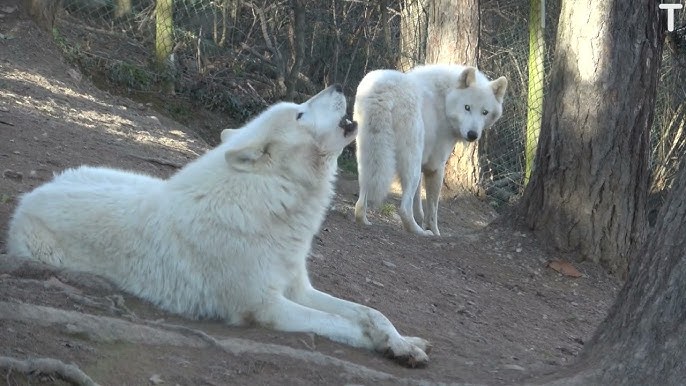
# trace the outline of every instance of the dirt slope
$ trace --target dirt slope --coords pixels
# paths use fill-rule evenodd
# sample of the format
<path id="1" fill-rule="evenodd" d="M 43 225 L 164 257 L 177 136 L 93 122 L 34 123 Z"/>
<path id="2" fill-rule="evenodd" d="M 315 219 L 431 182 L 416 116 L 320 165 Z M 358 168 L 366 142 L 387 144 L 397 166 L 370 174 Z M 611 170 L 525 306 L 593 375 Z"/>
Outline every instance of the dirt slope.
<path id="1" fill-rule="evenodd" d="M 404 233 L 394 216 L 373 215 L 374 227 L 361 228 L 351 221 L 357 183 L 353 176 L 341 176 L 336 202 L 314 244 L 310 267 L 314 285 L 332 294 L 377 308 L 387 315 L 403 333 L 431 339 L 434 346 L 428 368 L 407 370 L 377 355 L 306 334 L 285 334 L 257 328 L 230 328 L 217 321 L 189 321 L 166 313 L 121 292 L 103 280 L 81 274 L 54 271 L 0 255 L 0 355 L 20 359 L 50 357 L 74 364 L 102 385 L 145 385 L 161 380 L 170 385 L 285 384 L 422 384 L 447 383 L 516 384 L 531 376 L 555 370 L 572 360 L 610 306 L 618 284 L 590 264 L 575 264 L 584 275 L 577 279 L 564 277 L 544 266 L 548 259 L 560 257 L 546 251 L 531 235 L 502 225 L 486 226 L 496 215 L 476 201 L 444 202 L 441 209 L 442 238 L 421 238 Z M 48 180 L 55 171 L 82 164 L 109 165 L 165 177 L 208 148 L 193 131 L 136 102 L 94 88 L 86 77 L 64 62 L 48 36 L 16 12 L 5 13 L 0 20 L 0 175 L 0 252 L 4 251 L 5 226 L 19 195 Z M 0 383 L 17 384 L 40 381 L 61 384 L 54 378 L 38 375 L 28 378 L 15 372 L 0 371 Z"/>

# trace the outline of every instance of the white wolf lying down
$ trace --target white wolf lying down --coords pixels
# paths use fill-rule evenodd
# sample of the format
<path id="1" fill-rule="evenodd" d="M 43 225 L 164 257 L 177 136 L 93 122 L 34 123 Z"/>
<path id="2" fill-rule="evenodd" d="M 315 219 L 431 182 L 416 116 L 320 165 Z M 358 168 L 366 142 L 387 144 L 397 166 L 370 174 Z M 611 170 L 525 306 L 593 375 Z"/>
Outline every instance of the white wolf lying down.
<path id="1" fill-rule="evenodd" d="M 222 144 L 186 166 L 168 180 L 104 168 L 82 167 L 65 171 L 50 182 L 23 196 L 10 223 L 8 249 L 11 254 L 75 270 L 86 271 L 108 277 L 127 291 L 150 301 L 169 311 L 192 317 L 219 317 L 233 326 L 253 322 L 278 330 L 316 333 L 337 341 L 382 352 L 409 366 L 426 365 L 428 343 L 421 338 L 401 336 L 387 318 L 374 309 L 331 296 L 312 288 L 305 264 L 313 237 L 319 230 L 332 197 L 338 154 L 356 137 L 357 125 L 345 118 L 346 102 L 340 86 L 335 84 L 302 104 L 282 103 L 274 105 L 239 130 L 224 131 Z"/>
<path id="2" fill-rule="evenodd" d="M 445 165 L 455 145 L 458 140 L 475 141 L 479 139 L 483 130 L 493 125 L 501 116 L 503 99 L 507 86 L 507 80 L 503 76 L 491 82 L 477 68 L 454 65 L 428 65 L 418 67 L 407 73 L 390 70 L 378 70 L 368 73 L 358 85 L 354 108 L 354 118 L 359 124 L 359 132 L 357 140 L 357 156 L 360 192 L 355 211 L 355 216 L 358 223 L 370 225 L 366 213 L 368 203 L 377 204 L 383 201 L 395 174 L 399 176 L 402 188 L 402 194 L 399 214 L 407 231 L 422 235 L 440 235 L 437 223 L 437 208 L 444 175 Z M 421 176 L 423 172 L 426 194 L 426 211 L 421 207 Z"/>

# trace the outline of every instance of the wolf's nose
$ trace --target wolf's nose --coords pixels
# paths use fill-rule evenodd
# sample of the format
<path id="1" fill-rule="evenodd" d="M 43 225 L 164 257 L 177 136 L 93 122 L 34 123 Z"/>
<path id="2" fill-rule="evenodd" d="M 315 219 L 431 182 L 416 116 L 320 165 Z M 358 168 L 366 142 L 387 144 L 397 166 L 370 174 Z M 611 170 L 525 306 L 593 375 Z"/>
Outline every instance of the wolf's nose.
<path id="1" fill-rule="evenodd" d="M 477 133 L 475 131 L 470 130 L 467 134 L 467 139 L 470 143 L 471 142 L 475 141 L 478 137 Z"/>
<path id="2" fill-rule="evenodd" d="M 340 84 L 337 83 L 332 86 L 336 93 L 341 93 L 343 92 L 343 88 L 341 84 Z"/>

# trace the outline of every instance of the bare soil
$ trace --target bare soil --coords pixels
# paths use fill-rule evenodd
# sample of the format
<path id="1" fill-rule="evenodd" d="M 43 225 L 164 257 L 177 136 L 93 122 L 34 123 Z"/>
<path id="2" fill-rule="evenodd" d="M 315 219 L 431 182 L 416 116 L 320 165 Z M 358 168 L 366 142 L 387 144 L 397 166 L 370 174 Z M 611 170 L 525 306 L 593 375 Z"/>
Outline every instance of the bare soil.
<path id="1" fill-rule="evenodd" d="M 342 174 L 334 204 L 314 243 L 309 266 L 315 286 L 331 294 L 377 308 L 390 318 L 402 333 L 427 338 L 434 344 L 429 367 L 409 370 L 375 353 L 344 346 L 313 335 L 280 333 L 256 327 L 234 328 L 218 321 L 191 321 L 167 313 L 122 292 L 104 280 L 88 275 L 59 271 L 0 255 L 0 355 L 20 359 L 48 357 L 74 364 L 101 385 L 141 385 L 162 382 L 173 385 L 290 384 L 418 384 L 459 383 L 501 385 L 520 384 L 533 377 L 556 371 L 573 361 L 614 300 L 619 284 L 594 264 L 572 262 L 583 275 L 579 278 L 566 277 L 545 266 L 550 259 L 570 259 L 546 248 L 545 242 L 505 221 L 493 222 L 498 214 L 477 199 L 464 198 L 442 202 L 439 216 L 442 238 L 422 238 L 404 233 L 395 214 L 372 214 L 373 227 L 361 227 L 353 222 L 352 210 L 357 189 L 355 176 Z M 4 252 L 4 232 L 19 195 L 49 180 L 54 172 L 82 164 L 105 165 L 166 177 L 210 147 L 197 133 L 227 123 L 199 112 L 192 128 L 169 119 L 147 105 L 95 88 L 87 77 L 65 62 L 48 33 L 39 30 L 19 11 L 3 12 L 1 7 L 15 3 L 3 0 L 0 4 L 0 182 L 0 252 Z M 37 373 L 27 376 L 0 368 L 0 384 L 64 384 L 55 377 Z"/>

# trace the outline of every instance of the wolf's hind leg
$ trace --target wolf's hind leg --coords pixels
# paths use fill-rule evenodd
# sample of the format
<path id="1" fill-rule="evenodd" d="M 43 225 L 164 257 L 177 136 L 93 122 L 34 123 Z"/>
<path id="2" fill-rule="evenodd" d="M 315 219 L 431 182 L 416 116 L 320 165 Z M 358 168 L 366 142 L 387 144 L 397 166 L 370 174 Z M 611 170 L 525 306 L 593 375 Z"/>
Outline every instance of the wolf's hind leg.
<path id="1" fill-rule="evenodd" d="M 402 161 L 398 161 L 398 172 L 402 188 L 402 193 L 399 214 L 403 223 L 404 228 L 409 232 L 416 234 L 429 236 L 433 234 L 431 231 L 422 229 L 418 224 L 414 216 L 415 205 L 421 205 L 421 201 L 415 204 L 415 196 L 418 189 L 420 189 L 421 171 L 421 154 L 416 157 L 409 156 L 411 154 L 407 154 L 409 157 Z"/>
<path id="2" fill-rule="evenodd" d="M 424 212 L 422 204 L 421 195 L 421 190 L 422 188 L 421 179 L 416 190 L 413 202 L 413 212 L 415 220 L 420 224 L 424 219 Z"/>
<path id="3" fill-rule="evenodd" d="M 42 220 L 26 214 L 20 214 L 12 220 L 10 228 L 8 240 L 8 252 L 17 257 L 36 260 L 55 266 L 61 266 L 65 258 L 64 251 L 60 247 L 51 230 L 43 224 Z"/>
<path id="4" fill-rule="evenodd" d="M 359 197 L 356 203 L 355 208 L 355 218 L 357 223 L 364 225 L 371 225 L 371 222 L 367 218 L 367 195 L 365 190 L 361 189 L 360 192 Z"/>

